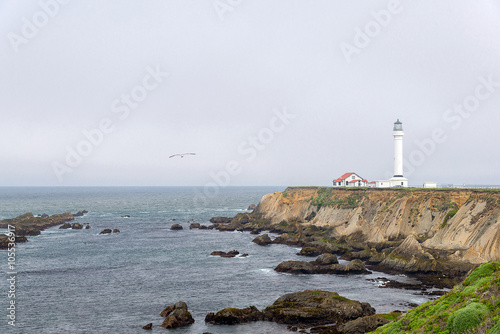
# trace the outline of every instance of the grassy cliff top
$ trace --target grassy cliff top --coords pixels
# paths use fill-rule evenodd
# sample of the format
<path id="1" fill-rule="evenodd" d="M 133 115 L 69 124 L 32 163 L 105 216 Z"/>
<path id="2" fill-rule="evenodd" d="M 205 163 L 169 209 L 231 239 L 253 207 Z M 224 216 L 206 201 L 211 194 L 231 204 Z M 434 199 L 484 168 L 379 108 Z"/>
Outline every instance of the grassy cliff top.
<path id="1" fill-rule="evenodd" d="M 312 190 L 323 189 L 327 189 L 343 191 L 389 191 L 412 192 L 421 192 L 419 191 L 428 192 L 458 192 L 481 193 L 491 193 L 500 194 L 500 188 L 433 188 L 411 187 L 402 188 L 392 187 L 383 188 L 369 187 L 336 187 L 328 186 L 330 187 L 312 186 L 288 186 L 285 191 L 302 190 L 307 189 Z"/>
<path id="2" fill-rule="evenodd" d="M 447 294 L 434 301 L 425 303 L 414 309 L 409 311 L 398 320 L 379 328 L 374 333 L 441 333 L 445 334 L 460 333 L 485 333 L 489 334 L 500 333 L 500 261 L 483 264 L 472 272 L 466 279 Z"/>

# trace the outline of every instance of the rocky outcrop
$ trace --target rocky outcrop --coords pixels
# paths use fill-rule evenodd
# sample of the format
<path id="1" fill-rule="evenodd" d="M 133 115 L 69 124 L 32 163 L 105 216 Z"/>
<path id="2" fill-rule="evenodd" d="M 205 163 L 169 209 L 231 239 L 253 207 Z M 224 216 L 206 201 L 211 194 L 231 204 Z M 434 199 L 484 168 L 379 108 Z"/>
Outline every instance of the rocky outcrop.
<path id="1" fill-rule="evenodd" d="M 74 223 L 71 228 L 74 229 L 83 229 L 83 225 L 79 223 Z"/>
<path id="2" fill-rule="evenodd" d="M 21 236 L 9 237 L 8 235 L 4 234 L 0 234 L 0 249 L 6 249 L 11 248 L 14 246 L 11 244 L 15 243 L 26 242 L 28 241 L 26 237 L 25 236 Z M 11 245 L 9 248 L 9 244 Z"/>
<path id="3" fill-rule="evenodd" d="M 252 204 L 246 209 L 252 211 L 256 209 L 256 205 L 254 204 Z"/>
<path id="4" fill-rule="evenodd" d="M 0 221 L 0 228 L 6 228 L 10 225 L 15 227 L 15 232 L 16 236 L 32 236 L 39 235 L 41 231 L 47 228 L 65 223 L 74 220 L 74 216 L 71 212 L 67 212 L 62 214 L 57 214 L 50 216 L 39 216 L 35 217 L 32 213 L 27 213 L 11 219 L 5 219 Z"/>
<path id="5" fill-rule="evenodd" d="M 277 299 L 272 306 L 267 307 L 263 312 L 266 319 L 268 320 L 286 324 L 308 324 L 312 325 L 327 324 L 336 324 L 337 326 L 351 320 L 365 316 L 373 315 L 376 311 L 367 303 L 362 303 L 339 296 L 337 293 L 333 292 L 318 290 L 307 290 L 300 292 L 287 294 Z"/>
<path id="6" fill-rule="evenodd" d="M 298 254 L 297 252 L 297 255 L 306 256 L 312 257 L 320 255 L 322 252 L 318 249 L 314 247 L 308 246 L 304 246 Z"/>
<path id="7" fill-rule="evenodd" d="M 272 243 L 272 241 L 268 234 L 263 234 L 253 239 L 252 242 L 256 243 L 258 245 L 264 246 L 268 245 Z"/>
<path id="8" fill-rule="evenodd" d="M 429 253 L 424 250 L 414 235 L 410 235 L 381 262 L 380 265 L 408 272 L 424 272 L 435 271 L 437 263 L 436 259 Z"/>
<path id="9" fill-rule="evenodd" d="M 213 251 L 210 255 L 214 256 L 218 256 L 228 258 L 234 257 L 239 254 L 239 251 L 235 250 L 233 250 L 228 252 L 218 251 Z"/>
<path id="10" fill-rule="evenodd" d="M 232 219 L 227 217 L 214 217 L 210 219 L 210 222 L 217 225 L 218 224 L 230 224 Z"/>
<path id="11" fill-rule="evenodd" d="M 324 253 L 324 254 L 319 255 L 316 260 L 311 262 L 312 264 L 319 265 L 328 265 L 337 264 L 339 263 L 336 255 L 328 253 Z"/>
<path id="12" fill-rule="evenodd" d="M 171 230 L 181 230 L 183 229 L 182 225 L 178 224 L 173 224 L 170 229 Z"/>
<path id="13" fill-rule="evenodd" d="M 279 264 L 274 270 L 278 272 L 297 274 L 338 274 L 342 275 L 357 274 L 362 274 L 369 273 L 363 262 L 357 259 L 350 261 L 347 265 L 335 263 L 336 257 L 335 260 L 332 258 L 324 257 L 319 257 L 314 261 L 309 262 L 303 261 L 285 261 Z"/>
<path id="14" fill-rule="evenodd" d="M 120 233 L 120 230 L 115 228 L 116 229 L 113 229 L 112 233 Z"/>
<path id="15" fill-rule="evenodd" d="M 72 228 L 72 224 L 70 223 L 65 223 L 58 228 L 60 229 L 68 229 Z"/>
<path id="16" fill-rule="evenodd" d="M 216 313 L 210 313 L 206 316 L 205 321 L 214 324 L 219 324 L 231 325 L 241 323 L 245 323 L 255 321 L 263 320 L 264 318 L 263 313 L 258 310 L 255 306 L 251 306 L 243 309 L 233 308 L 226 308 Z"/>
<path id="17" fill-rule="evenodd" d="M 89 212 L 86 210 L 80 210 L 82 211 L 78 211 L 75 215 L 74 213 L 74 217 L 76 217 L 85 216 L 83 215 Z"/>
<path id="18" fill-rule="evenodd" d="M 147 330 L 152 330 L 153 324 L 151 323 L 148 324 L 142 327 L 142 329 Z"/>
<path id="19" fill-rule="evenodd" d="M 361 334 L 370 332 L 376 329 L 381 326 L 391 322 L 391 318 L 393 318 L 399 315 L 399 313 L 395 314 L 392 314 L 388 316 L 379 314 L 368 316 L 362 317 L 348 322 L 343 325 L 338 329 L 339 333 L 346 334 Z"/>
<path id="20" fill-rule="evenodd" d="M 160 316 L 165 317 L 165 319 L 161 326 L 165 328 L 175 328 L 189 325 L 195 322 L 191 314 L 188 310 L 187 303 L 180 301 L 175 304 L 167 307 L 161 312 Z"/>
<path id="21" fill-rule="evenodd" d="M 189 227 L 189 229 L 197 229 L 195 228 L 199 229 L 201 225 L 199 224 L 201 223 L 191 223 Z"/>
<path id="22" fill-rule="evenodd" d="M 112 230 L 108 228 L 107 228 L 103 230 L 98 234 L 108 234 L 112 233 Z"/>
<path id="23" fill-rule="evenodd" d="M 371 245 L 381 252 L 377 245 L 385 245 L 394 241 L 402 241 L 411 235 L 415 236 L 423 249 L 439 262 L 451 261 L 477 264 L 500 259 L 500 190 L 444 189 L 424 189 L 412 188 L 390 189 L 356 189 L 305 187 L 289 187 L 285 191 L 264 195 L 253 214 L 257 219 L 270 221 L 269 227 L 271 231 L 284 234 L 273 242 L 302 246 L 313 240 L 307 240 L 315 231 L 305 231 L 313 226 L 319 231 L 315 235 L 322 234 L 328 238 L 338 240 L 342 239 L 356 251 L 363 251 L 363 246 Z M 375 256 L 374 260 L 380 260 L 380 256 Z"/>

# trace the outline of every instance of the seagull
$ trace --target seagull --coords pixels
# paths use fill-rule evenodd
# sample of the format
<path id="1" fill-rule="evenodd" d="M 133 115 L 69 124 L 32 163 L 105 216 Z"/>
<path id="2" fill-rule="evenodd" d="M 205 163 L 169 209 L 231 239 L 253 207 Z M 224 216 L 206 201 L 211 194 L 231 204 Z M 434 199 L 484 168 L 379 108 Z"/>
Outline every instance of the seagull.
<path id="1" fill-rule="evenodd" d="M 182 154 L 176 154 L 169 156 L 169 158 L 176 157 L 176 156 L 180 156 L 182 158 L 186 155 L 196 155 L 196 153 L 184 153 Z"/>

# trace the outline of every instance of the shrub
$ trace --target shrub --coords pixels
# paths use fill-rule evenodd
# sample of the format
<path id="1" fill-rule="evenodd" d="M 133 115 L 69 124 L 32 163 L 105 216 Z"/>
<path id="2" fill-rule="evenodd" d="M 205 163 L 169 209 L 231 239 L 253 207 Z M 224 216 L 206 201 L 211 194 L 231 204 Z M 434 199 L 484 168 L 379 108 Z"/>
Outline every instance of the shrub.
<path id="1" fill-rule="evenodd" d="M 455 333 L 463 333 L 472 330 L 478 326 L 482 321 L 489 313 L 488 309 L 483 303 L 473 302 L 467 306 L 456 311 L 449 316 L 447 323 L 447 329 Z"/>
<path id="2" fill-rule="evenodd" d="M 499 262 L 491 262 L 489 263 L 485 263 L 481 265 L 470 274 L 464 282 L 464 285 L 468 286 L 473 284 L 479 279 L 484 277 L 491 276 L 495 271 L 500 269 L 496 267 L 499 266 Z"/>
<path id="3" fill-rule="evenodd" d="M 440 228 L 444 228 L 447 224 L 448 221 L 456 214 L 458 210 L 456 209 L 452 210 L 450 210 L 445 216 L 443 222 L 440 227 Z"/>

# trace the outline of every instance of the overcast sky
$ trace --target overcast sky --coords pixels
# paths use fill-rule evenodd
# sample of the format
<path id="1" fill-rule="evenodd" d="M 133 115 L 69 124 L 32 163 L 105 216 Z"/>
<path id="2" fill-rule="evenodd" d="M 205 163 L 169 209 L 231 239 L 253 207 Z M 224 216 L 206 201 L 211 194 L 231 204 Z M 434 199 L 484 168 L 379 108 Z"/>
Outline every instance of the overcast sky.
<path id="1" fill-rule="evenodd" d="M 446 0 L 440 1 L 172 0 L 154 1 L 0 0 L 0 186 L 27 185 L 327 185 L 345 172 L 356 172 L 371 181 L 390 178 L 393 173 L 393 124 L 398 118 L 403 122 L 405 174 L 412 186 L 429 180 L 444 184 L 500 184 L 500 4 L 497 0 L 469 1 Z M 195 152 L 195 156 L 168 158 L 174 153 Z"/>

